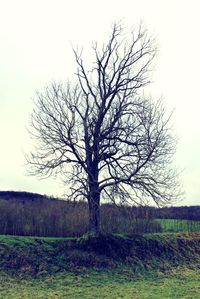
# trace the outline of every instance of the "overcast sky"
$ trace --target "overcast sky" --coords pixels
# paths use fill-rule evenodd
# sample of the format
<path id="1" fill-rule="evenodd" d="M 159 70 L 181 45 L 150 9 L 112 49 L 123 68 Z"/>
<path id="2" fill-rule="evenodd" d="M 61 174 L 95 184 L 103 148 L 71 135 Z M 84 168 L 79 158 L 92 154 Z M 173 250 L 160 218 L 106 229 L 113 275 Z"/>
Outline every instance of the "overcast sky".
<path id="1" fill-rule="evenodd" d="M 159 52 L 155 61 L 154 82 L 148 90 L 156 98 L 162 96 L 168 109 L 175 109 L 173 117 L 174 131 L 177 135 L 179 140 L 175 159 L 175 163 L 182 172 L 181 178 L 185 193 L 184 199 L 179 205 L 189 205 L 200 204 L 200 90 L 199 86 L 200 54 L 200 20 L 199 16 L 200 6 L 200 0 L 170 0 L 166 1 L 156 0 L 125 0 L 121 1 L 115 0 L 75 0 L 71 1 L 63 0 L 0 0 L 0 157 L 0 190 L 9 190 L 28 191 L 57 196 L 63 195 L 64 189 L 61 182 L 53 179 L 41 180 L 26 175 L 27 169 L 25 163 L 24 152 L 28 152 L 32 146 L 27 131 L 36 89 L 40 90 L 53 79 L 63 80 L 75 78 L 75 63 L 70 44 L 84 46 L 86 54 L 93 41 L 97 40 L 101 44 L 109 34 L 112 22 L 116 20 L 122 20 L 127 29 L 136 26 L 142 20 L 151 35 L 156 36 Z"/>

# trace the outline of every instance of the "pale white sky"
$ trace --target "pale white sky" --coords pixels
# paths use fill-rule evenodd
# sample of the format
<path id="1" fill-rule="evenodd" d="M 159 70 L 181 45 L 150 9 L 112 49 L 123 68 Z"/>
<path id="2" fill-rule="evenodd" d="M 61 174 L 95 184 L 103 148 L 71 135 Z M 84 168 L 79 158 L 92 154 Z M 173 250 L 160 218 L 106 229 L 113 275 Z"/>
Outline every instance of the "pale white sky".
<path id="1" fill-rule="evenodd" d="M 0 190 L 23 190 L 51 195 L 63 195 L 64 189 L 61 182 L 52 179 L 44 180 L 26 176 L 26 166 L 23 152 L 27 152 L 31 147 L 31 142 L 27 132 L 28 125 L 33 105 L 35 90 L 40 89 L 53 79 L 57 80 L 74 79 L 75 65 L 71 44 L 84 46 L 86 59 L 88 50 L 93 40 L 103 42 L 108 35 L 112 22 L 116 20 L 122 20 L 128 29 L 138 24 L 142 19 L 150 34 L 156 35 L 159 48 L 159 52 L 155 62 L 154 82 L 149 89 L 154 97 L 164 97 L 167 108 L 175 108 L 173 119 L 175 131 L 179 138 L 177 153 L 175 157 L 175 163 L 183 172 L 181 177 L 185 192 L 185 198 L 180 204 L 191 205 L 200 204 L 200 158 L 200 91 L 199 86 L 200 54 L 200 20 L 199 16 L 200 6 L 200 1 L 196 0 L 162 0 L 122 0 L 103 0 L 99 1 L 91 0 L 75 0 L 71 1 L 63 0 L 0 0 L 0 141 Z"/>

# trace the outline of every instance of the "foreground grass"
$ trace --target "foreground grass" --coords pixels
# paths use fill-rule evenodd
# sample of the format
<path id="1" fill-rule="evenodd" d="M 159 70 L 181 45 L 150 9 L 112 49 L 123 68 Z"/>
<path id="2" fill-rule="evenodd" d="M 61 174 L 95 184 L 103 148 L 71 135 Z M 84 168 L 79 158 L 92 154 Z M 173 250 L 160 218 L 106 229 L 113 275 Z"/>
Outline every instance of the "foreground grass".
<path id="1" fill-rule="evenodd" d="M 166 273 L 158 272 L 150 272 L 139 276 L 133 273 L 130 269 L 106 271 L 83 270 L 80 272 L 69 273 L 71 272 L 62 273 L 41 278 L 25 279 L 16 278 L 3 274 L 0 275 L 0 298 L 5 299 L 16 299 L 23 298 L 28 299 L 38 298 L 48 299 L 52 298 L 88 299 L 102 298 L 107 299 L 116 299 L 120 298 L 129 299 L 141 299 L 146 298 L 151 299 L 159 299 L 190 298 L 195 299 L 199 298 L 200 288 L 200 282 L 199 278 L 200 274 L 200 269 L 177 268 L 171 270 Z"/>
<path id="2" fill-rule="evenodd" d="M 44 238 L 0 236 L 0 291 L 0 299 L 33 299 L 37 298 L 48 299 L 96 299 L 116 299 L 120 298 L 129 299 L 173 299 L 177 298 L 194 299 L 199 299 L 200 287 L 200 233 L 182 233 L 174 234 L 158 234 L 136 235 L 131 237 L 119 235 L 102 235 L 98 237 L 68 238 Z"/>

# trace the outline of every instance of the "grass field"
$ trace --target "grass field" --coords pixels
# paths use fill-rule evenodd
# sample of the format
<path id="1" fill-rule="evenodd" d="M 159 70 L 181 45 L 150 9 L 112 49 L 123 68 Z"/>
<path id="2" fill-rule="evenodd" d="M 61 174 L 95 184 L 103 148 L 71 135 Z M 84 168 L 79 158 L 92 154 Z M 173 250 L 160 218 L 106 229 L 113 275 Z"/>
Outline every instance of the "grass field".
<path id="1" fill-rule="evenodd" d="M 23 279 L 11 277 L 4 274 L 0 275 L 0 298 L 5 299 L 19 299 L 23 298 L 28 299 L 40 298 L 44 299 L 53 298 L 80 299 L 93 299 L 97 298 L 106 299 L 116 299 L 120 298 L 129 299 L 141 299 L 145 298 L 152 299 L 176 299 L 180 298 L 184 299 L 199 299 L 200 293 L 200 269 L 177 268 L 166 273 L 158 272 L 151 272 L 142 276 L 138 276 L 130 270 L 116 270 L 100 272 L 90 270 L 74 273 L 63 273 L 45 277 L 46 278 Z"/>
<path id="2" fill-rule="evenodd" d="M 156 222 L 158 222 L 161 226 L 163 232 L 199 232 L 200 230 L 200 221 L 183 220 L 177 219 L 157 219 Z"/>
<path id="3" fill-rule="evenodd" d="M 65 299 L 116 299 L 120 298 L 129 299 L 178 299 L 200 299 L 200 233 L 162 233 L 160 234 L 149 234 L 142 236 L 136 236 L 132 238 L 116 235 L 107 235 L 99 237 L 77 239 L 57 238 L 41 238 L 9 236 L 0 236 L 0 299 L 40 299 L 52 299 L 56 298 Z"/>

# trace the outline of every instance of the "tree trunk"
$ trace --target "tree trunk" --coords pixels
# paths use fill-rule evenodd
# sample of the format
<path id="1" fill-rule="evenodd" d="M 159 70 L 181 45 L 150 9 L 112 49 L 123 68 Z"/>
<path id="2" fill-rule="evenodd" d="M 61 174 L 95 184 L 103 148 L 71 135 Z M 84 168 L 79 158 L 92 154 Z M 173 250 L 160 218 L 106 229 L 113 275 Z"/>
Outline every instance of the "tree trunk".
<path id="1" fill-rule="evenodd" d="M 98 235 L 101 233 L 101 229 L 100 212 L 100 196 L 99 192 L 95 190 L 96 191 L 92 192 L 88 203 L 89 203 L 89 234 L 94 235 Z"/>

